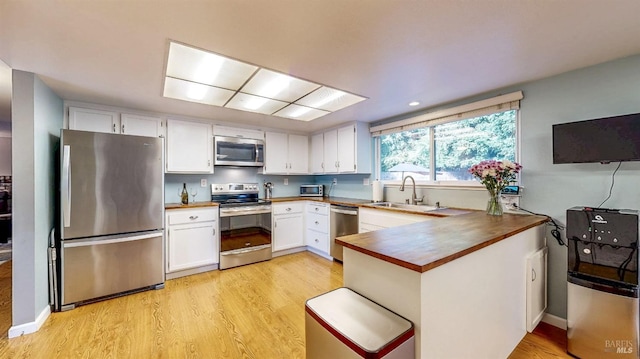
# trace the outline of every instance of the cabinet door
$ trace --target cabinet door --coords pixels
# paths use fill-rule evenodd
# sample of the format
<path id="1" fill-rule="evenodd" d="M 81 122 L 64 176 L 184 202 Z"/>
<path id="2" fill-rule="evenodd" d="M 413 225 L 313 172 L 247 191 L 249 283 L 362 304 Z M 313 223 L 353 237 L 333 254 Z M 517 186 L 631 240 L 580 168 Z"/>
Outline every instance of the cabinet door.
<path id="1" fill-rule="evenodd" d="M 289 167 L 288 173 L 303 174 L 309 173 L 308 165 L 309 143 L 307 136 L 295 135 L 289 135 L 288 147 L 288 151 Z"/>
<path id="2" fill-rule="evenodd" d="M 324 133 L 324 171 L 328 173 L 334 173 L 338 172 L 338 138 L 336 130 L 332 130 Z"/>
<path id="3" fill-rule="evenodd" d="M 264 131 L 255 130 L 239 128 L 228 127 L 219 125 L 214 125 L 214 135 L 217 136 L 238 137 L 241 138 L 255 139 L 264 140 Z"/>
<path id="4" fill-rule="evenodd" d="M 164 137 L 164 133 L 162 125 L 162 121 L 160 118 L 137 115 L 126 114 L 122 114 L 120 130 L 121 134 L 153 137 Z"/>
<path id="5" fill-rule="evenodd" d="M 303 246 L 304 244 L 304 230 L 303 215 L 296 215 L 294 216 L 274 216 L 274 227 L 272 232 L 273 236 L 272 240 L 273 242 L 273 251 L 283 250 Z"/>
<path id="6" fill-rule="evenodd" d="M 311 141 L 310 169 L 312 173 L 324 173 L 324 142 L 323 133 L 312 136 Z"/>
<path id="7" fill-rule="evenodd" d="M 178 225 L 169 227 L 168 250 L 168 272 L 172 272 L 192 268 L 213 264 L 218 262 L 218 250 L 215 239 L 217 235 L 215 225 L 216 222 L 204 222 L 202 223 L 187 225 Z"/>
<path id="8" fill-rule="evenodd" d="M 356 156 L 355 125 L 351 125 L 338 129 L 337 134 L 337 146 L 338 170 L 340 172 L 356 172 Z"/>
<path id="9" fill-rule="evenodd" d="M 120 133 L 120 125 L 119 114 L 115 112 L 105 111 L 100 110 L 69 107 L 69 129 L 95 132 L 112 133 Z"/>
<path id="10" fill-rule="evenodd" d="M 166 153 L 167 163 L 167 172 L 188 173 L 213 173 L 213 168 L 212 157 L 213 151 L 212 134 L 211 125 L 203 123 L 191 122 L 175 120 L 167 120 L 167 149 Z"/>
<path id="11" fill-rule="evenodd" d="M 288 134 L 267 132 L 265 134 L 265 166 L 264 173 L 287 173 L 288 169 Z"/>

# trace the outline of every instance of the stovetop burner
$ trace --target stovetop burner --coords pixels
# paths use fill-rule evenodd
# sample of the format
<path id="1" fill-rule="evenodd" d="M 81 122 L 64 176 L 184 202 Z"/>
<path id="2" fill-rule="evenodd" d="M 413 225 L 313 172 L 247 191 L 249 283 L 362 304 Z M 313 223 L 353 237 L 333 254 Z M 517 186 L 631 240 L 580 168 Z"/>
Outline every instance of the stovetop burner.
<path id="1" fill-rule="evenodd" d="M 271 201 L 260 199 L 258 197 L 259 191 L 257 183 L 241 184 L 243 183 L 231 183 L 227 184 L 212 184 L 211 187 L 212 192 L 211 199 L 212 202 L 219 203 L 222 208 L 263 205 L 267 205 L 271 204 Z"/>

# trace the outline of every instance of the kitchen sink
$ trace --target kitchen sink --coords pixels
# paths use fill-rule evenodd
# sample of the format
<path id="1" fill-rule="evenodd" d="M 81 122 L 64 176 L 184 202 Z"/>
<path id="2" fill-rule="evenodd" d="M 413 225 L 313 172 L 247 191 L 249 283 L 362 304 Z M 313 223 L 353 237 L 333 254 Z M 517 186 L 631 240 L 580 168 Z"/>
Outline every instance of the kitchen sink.
<path id="1" fill-rule="evenodd" d="M 422 205 L 414 205 L 401 203 L 389 202 L 379 202 L 370 204 L 375 207 L 380 207 L 393 208 L 409 210 L 421 212 L 425 212 L 437 210 L 438 208 L 434 206 Z"/>

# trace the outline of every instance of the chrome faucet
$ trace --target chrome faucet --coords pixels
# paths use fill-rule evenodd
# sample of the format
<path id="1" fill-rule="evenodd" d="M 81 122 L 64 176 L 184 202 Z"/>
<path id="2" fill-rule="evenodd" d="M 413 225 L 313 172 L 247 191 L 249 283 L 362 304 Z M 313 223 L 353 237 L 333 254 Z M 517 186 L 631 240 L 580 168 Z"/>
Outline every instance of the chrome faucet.
<path id="1" fill-rule="evenodd" d="M 411 199 L 411 204 L 416 205 L 419 203 L 417 202 L 423 202 L 424 196 L 423 196 L 419 199 L 417 198 L 415 181 L 413 177 L 409 175 L 408 175 L 403 178 L 403 180 L 401 186 L 399 190 L 404 192 L 405 187 L 405 183 L 408 177 L 409 178 L 410 178 L 412 182 L 413 186 L 412 198 Z"/>

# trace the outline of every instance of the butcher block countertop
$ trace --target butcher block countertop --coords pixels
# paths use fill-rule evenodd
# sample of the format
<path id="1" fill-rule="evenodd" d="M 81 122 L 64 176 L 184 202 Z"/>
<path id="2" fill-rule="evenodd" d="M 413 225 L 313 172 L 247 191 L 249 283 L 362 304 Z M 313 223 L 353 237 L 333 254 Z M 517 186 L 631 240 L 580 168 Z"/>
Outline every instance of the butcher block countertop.
<path id="1" fill-rule="evenodd" d="M 421 273 L 425 272 L 483 248 L 509 237 L 546 222 L 546 217 L 533 215 L 507 214 L 500 216 L 491 216 L 482 211 L 477 211 L 443 218 L 358 234 L 340 237 L 335 241 L 346 247 L 396 265 Z"/>
<path id="2" fill-rule="evenodd" d="M 439 217 L 447 217 L 471 212 L 476 211 L 469 209 L 445 208 L 426 212 L 422 211 L 414 211 L 410 209 L 400 208 L 393 208 L 374 206 L 370 200 L 339 197 L 280 197 L 271 199 L 272 203 L 307 200 L 340 205 L 352 206 L 376 209 L 377 210 L 399 212 L 405 213 Z"/>
<path id="3" fill-rule="evenodd" d="M 425 212 L 402 208 L 391 208 L 374 206 L 370 200 L 339 197 L 297 197 L 282 197 L 272 198 L 270 202 L 274 203 L 296 201 L 314 201 L 332 204 L 370 208 L 383 211 L 389 211 L 438 217 L 449 217 L 476 211 L 471 209 L 443 208 L 437 210 Z M 209 207 L 217 207 L 218 203 L 204 202 L 200 202 L 190 203 L 186 205 L 179 203 L 169 203 L 165 204 L 165 210 L 179 209 L 183 209 Z"/>
<path id="4" fill-rule="evenodd" d="M 181 203 L 167 203 L 165 204 L 165 208 L 166 210 L 177 209 L 190 209 L 208 207 L 217 207 L 220 205 L 217 203 L 212 202 L 208 201 L 210 202 L 196 202 L 185 205 Z"/>

